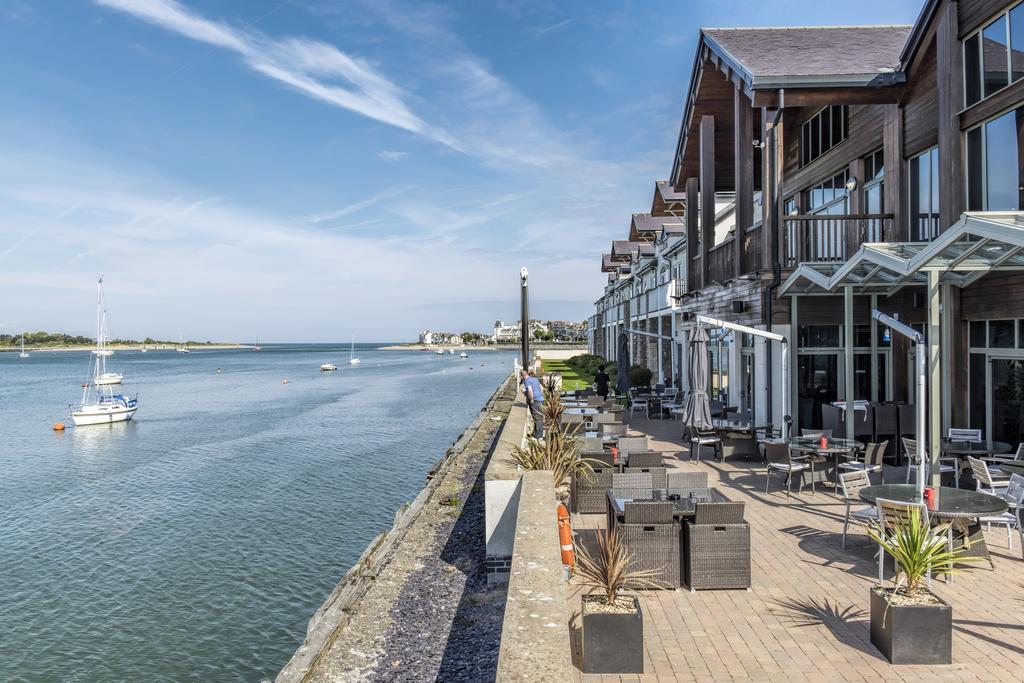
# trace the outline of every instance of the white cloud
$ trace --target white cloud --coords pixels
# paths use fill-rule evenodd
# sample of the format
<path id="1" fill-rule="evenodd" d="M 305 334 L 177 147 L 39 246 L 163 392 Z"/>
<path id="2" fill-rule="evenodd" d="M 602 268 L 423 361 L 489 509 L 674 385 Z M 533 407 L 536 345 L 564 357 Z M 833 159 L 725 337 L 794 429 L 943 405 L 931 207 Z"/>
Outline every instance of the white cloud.
<path id="1" fill-rule="evenodd" d="M 202 17 L 174 0 L 94 0 L 99 5 L 131 15 L 139 19 L 200 42 L 238 53 L 251 69 L 309 96 L 431 139 L 458 150 L 460 145 L 451 135 L 431 125 L 415 114 L 405 102 L 405 93 L 367 63 L 323 42 L 299 38 L 274 39 L 255 31 L 238 28 Z"/>
<path id="2" fill-rule="evenodd" d="M 408 153 L 403 151 L 389 150 L 382 150 L 376 155 L 379 159 L 390 162 L 399 161 L 408 157 Z"/>

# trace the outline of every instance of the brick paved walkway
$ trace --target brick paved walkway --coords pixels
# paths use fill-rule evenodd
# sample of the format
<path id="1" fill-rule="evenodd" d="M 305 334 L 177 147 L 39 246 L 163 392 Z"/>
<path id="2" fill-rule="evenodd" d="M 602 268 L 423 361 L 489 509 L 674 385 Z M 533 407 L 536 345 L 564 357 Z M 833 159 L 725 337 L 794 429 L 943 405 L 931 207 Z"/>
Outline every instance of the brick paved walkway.
<path id="1" fill-rule="evenodd" d="M 840 546 L 845 505 L 829 491 L 805 492 L 787 499 L 781 477 L 774 476 L 769 495 L 764 494 L 764 466 L 738 458 L 723 464 L 711 459 L 692 464 L 681 444 L 679 422 L 635 419 L 630 427 L 650 436 L 653 450 L 665 451 L 671 467 L 707 470 L 711 483 L 733 500 L 746 502 L 746 518 L 752 529 L 752 591 L 641 591 L 646 649 L 644 676 L 596 676 L 577 674 L 577 680 L 817 681 L 936 680 L 981 681 L 1024 680 L 1024 564 L 1016 533 L 1012 553 L 1007 550 L 1005 528 L 995 526 L 986 538 L 996 566 L 993 572 L 985 563 L 948 586 L 941 578 L 933 582 L 933 589 L 954 608 L 954 664 L 946 667 L 891 666 L 871 645 L 869 630 L 869 590 L 877 575 L 874 547 L 861 531 L 852 526 L 846 552 Z M 579 667 L 579 592 L 572 590 L 568 604 L 574 642 L 574 663 Z M 604 528 L 604 515 L 574 515 L 574 529 Z M 886 482 L 899 483 L 905 476 L 905 470 L 887 469 Z"/>

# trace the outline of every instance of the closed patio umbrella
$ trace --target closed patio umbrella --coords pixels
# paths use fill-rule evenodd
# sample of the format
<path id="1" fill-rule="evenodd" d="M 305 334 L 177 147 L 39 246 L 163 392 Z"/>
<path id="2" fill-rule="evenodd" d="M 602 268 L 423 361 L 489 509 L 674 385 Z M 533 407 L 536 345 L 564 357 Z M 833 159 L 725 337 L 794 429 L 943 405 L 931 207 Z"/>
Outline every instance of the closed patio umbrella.
<path id="1" fill-rule="evenodd" d="M 690 389 L 684 408 L 683 419 L 684 424 L 701 429 L 707 429 L 712 426 L 710 406 L 708 394 L 708 375 L 709 371 L 707 341 L 708 336 L 702 325 L 696 325 L 689 334 L 688 355 L 687 363 Z"/>
<path id="2" fill-rule="evenodd" d="M 628 393 L 630 386 L 629 370 L 630 364 L 630 355 L 628 337 L 624 332 L 620 332 L 617 341 L 617 356 L 616 360 L 617 368 L 617 376 L 616 393 L 620 395 L 624 395 Z"/>

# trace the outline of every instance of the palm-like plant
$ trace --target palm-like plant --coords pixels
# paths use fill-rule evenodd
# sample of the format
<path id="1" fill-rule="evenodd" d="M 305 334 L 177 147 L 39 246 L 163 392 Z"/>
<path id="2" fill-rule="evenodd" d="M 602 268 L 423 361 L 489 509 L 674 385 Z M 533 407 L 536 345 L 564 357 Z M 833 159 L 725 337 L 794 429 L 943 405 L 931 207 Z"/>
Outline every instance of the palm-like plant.
<path id="1" fill-rule="evenodd" d="M 513 460 L 525 470 L 551 470 L 555 487 L 560 486 L 571 474 L 586 476 L 592 474 L 595 460 L 579 457 L 580 445 L 579 441 L 567 427 L 563 430 L 551 429 L 544 440 L 528 437 L 525 446 L 514 446 L 512 453 Z"/>
<path id="2" fill-rule="evenodd" d="M 940 573 L 950 575 L 961 573 L 965 568 L 958 565 L 981 559 L 966 554 L 967 547 L 949 550 L 946 534 L 950 525 L 942 524 L 930 529 L 919 514 L 910 514 L 903 522 L 885 530 L 879 525 L 869 529 L 868 534 L 883 550 L 894 558 L 897 568 L 892 596 L 904 589 L 907 597 L 913 597 L 920 591 L 923 583 L 929 575 Z"/>
<path id="3" fill-rule="evenodd" d="M 576 549 L 576 561 L 575 575 L 588 594 L 599 593 L 607 605 L 627 608 L 629 604 L 621 595 L 627 588 L 662 587 L 650 579 L 658 574 L 652 570 L 631 570 L 633 558 L 628 552 L 617 531 L 613 529 L 611 532 L 599 530 L 596 537 L 597 547 L 596 555 L 591 555 L 581 543 Z"/>

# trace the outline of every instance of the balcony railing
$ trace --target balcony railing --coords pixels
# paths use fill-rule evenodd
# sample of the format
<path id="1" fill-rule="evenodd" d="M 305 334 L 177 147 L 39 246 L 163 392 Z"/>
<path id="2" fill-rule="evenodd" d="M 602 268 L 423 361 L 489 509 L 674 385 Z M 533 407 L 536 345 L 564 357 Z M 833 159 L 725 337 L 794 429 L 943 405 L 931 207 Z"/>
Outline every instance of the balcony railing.
<path id="1" fill-rule="evenodd" d="M 710 280 L 724 283 L 736 277 L 734 240 L 736 235 L 711 248 L 708 255 L 709 261 Z M 761 269 L 761 253 L 762 232 L 759 225 L 743 232 L 740 238 L 743 242 L 742 257 L 743 261 L 740 274 L 755 272 Z"/>
<path id="2" fill-rule="evenodd" d="M 894 215 L 890 214 L 857 214 L 853 215 L 793 215 L 785 217 L 784 240 L 784 267 L 796 267 L 800 262 L 847 261 L 863 243 L 884 241 L 890 239 Z"/>

